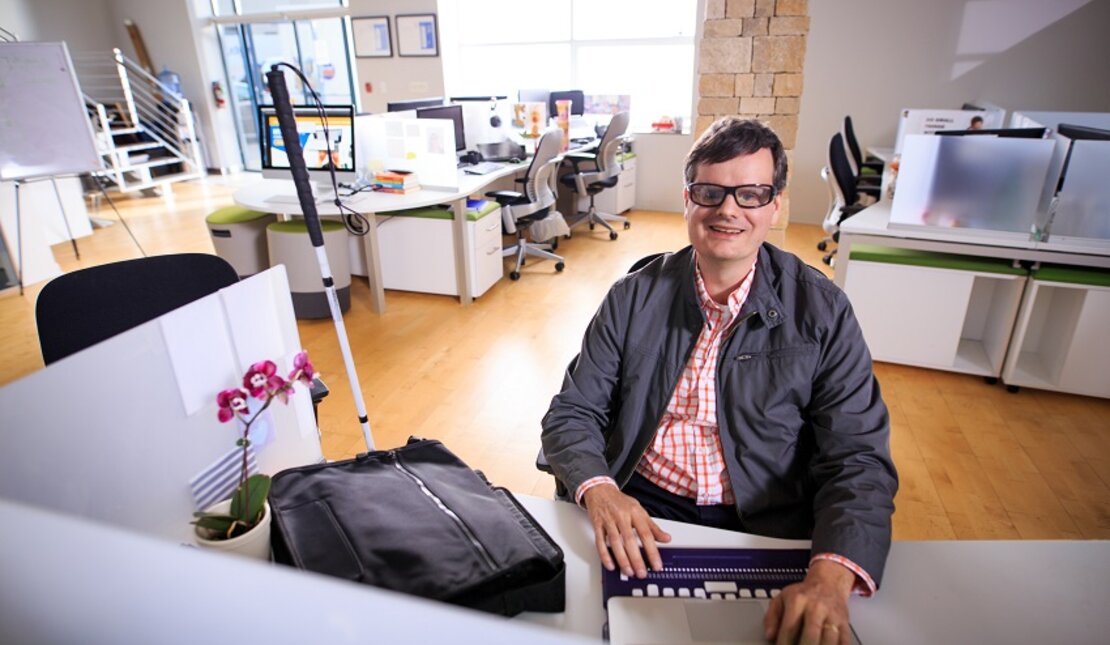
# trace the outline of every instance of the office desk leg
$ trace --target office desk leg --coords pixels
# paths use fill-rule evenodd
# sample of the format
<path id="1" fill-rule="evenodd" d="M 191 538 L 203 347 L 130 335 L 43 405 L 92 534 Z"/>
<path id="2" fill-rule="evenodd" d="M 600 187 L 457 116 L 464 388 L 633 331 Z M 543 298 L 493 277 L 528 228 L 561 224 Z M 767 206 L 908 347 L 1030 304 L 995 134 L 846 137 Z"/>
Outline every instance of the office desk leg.
<path id="1" fill-rule="evenodd" d="M 366 215 L 369 225 L 369 232 L 362 238 L 366 257 L 368 282 L 370 293 L 370 305 L 373 312 L 380 315 L 385 313 L 384 291 L 380 256 L 377 232 L 377 217 L 371 213 Z"/>
<path id="2" fill-rule="evenodd" d="M 467 260 L 467 249 L 472 248 L 473 240 L 469 239 L 470 231 L 466 224 L 466 197 L 452 203 L 453 215 L 453 228 L 454 250 L 457 287 L 461 305 L 469 305 L 472 301 L 472 294 L 470 289 L 471 281 L 471 272 L 473 268 Z"/>

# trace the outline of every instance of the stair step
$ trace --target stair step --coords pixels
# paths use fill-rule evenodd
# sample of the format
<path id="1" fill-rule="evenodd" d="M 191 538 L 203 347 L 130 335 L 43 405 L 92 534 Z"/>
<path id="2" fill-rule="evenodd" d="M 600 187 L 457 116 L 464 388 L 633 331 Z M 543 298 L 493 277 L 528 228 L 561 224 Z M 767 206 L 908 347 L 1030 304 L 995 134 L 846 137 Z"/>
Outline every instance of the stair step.
<path id="1" fill-rule="evenodd" d="M 119 145 L 115 146 L 115 152 L 127 153 L 163 147 L 163 144 L 156 142 L 143 142 L 138 143 Z"/>
<path id="2" fill-rule="evenodd" d="M 142 131 L 142 129 L 137 127 L 124 127 L 116 128 L 114 127 L 109 130 L 113 136 L 120 135 L 134 134 Z"/>
<path id="3" fill-rule="evenodd" d="M 185 172 L 181 173 L 169 174 L 154 177 L 152 181 L 139 184 L 129 184 L 124 188 L 119 188 L 120 192 L 132 192 L 161 186 L 167 184 L 182 181 L 200 178 L 202 174 L 190 172 Z"/>
<path id="4" fill-rule="evenodd" d="M 127 164 L 119 167 L 119 171 L 128 172 L 146 168 L 150 168 L 178 163 L 188 163 L 177 157 L 166 157 L 154 159 L 140 163 Z"/>

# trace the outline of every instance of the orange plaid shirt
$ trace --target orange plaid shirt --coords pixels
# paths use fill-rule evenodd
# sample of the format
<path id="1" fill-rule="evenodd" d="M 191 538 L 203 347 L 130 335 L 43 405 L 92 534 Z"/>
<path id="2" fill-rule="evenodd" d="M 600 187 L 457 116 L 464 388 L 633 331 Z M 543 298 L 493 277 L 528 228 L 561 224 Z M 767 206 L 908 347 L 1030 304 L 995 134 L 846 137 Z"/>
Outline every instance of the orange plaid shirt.
<path id="1" fill-rule="evenodd" d="M 735 500 L 726 468 L 717 419 L 716 369 L 720 350 L 749 294 L 756 270 L 754 265 L 739 287 L 729 294 L 726 305 L 717 304 L 707 292 L 700 268 L 695 271 L 696 288 L 706 321 L 659 425 L 654 438 L 637 465 L 636 471 L 655 485 L 673 494 L 694 499 L 697 505 L 734 504 Z M 852 561 L 831 552 L 813 555 L 812 560 L 831 560 L 848 567 L 857 577 L 856 592 L 870 596 L 875 590 L 875 584 L 867 573 Z M 587 489 L 600 484 L 617 484 L 608 475 L 589 479 L 578 487 L 575 497 L 580 505 Z"/>

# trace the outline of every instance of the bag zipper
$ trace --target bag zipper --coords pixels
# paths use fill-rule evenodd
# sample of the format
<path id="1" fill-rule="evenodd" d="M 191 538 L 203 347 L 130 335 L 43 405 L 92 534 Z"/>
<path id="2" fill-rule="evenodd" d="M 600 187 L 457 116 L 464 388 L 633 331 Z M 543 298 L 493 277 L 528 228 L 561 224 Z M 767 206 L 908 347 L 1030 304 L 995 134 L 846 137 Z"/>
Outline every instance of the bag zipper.
<path id="1" fill-rule="evenodd" d="M 393 451 L 389 451 L 394 457 L 394 464 L 396 468 L 414 481 L 425 495 L 429 497 L 443 513 L 453 520 L 482 558 L 491 571 L 496 571 L 497 567 L 492 557 L 470 529 L 457 514 L 445 505 L 442 500 L 429 489 L 421 478 L 403 465 L 399 455 Z"/>

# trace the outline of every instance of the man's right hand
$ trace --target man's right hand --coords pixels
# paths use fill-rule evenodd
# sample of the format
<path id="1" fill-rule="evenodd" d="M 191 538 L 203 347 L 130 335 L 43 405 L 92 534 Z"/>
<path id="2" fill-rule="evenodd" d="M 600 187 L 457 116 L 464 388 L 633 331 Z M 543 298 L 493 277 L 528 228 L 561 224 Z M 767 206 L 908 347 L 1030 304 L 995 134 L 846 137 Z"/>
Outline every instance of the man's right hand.
<path id="1" fill-rule="evenodd" d="M 582 498 L 595 531 L 595 542 L 602 564 L 611 572 L 614 568 L 614 559 L 624 575 L 646 578 L 647 570 L 640 548 L 641 544 L 652 570 L 662 570 L 662 561 L 655 542 L 669 543 L 671 537 L 654 522 L 636 499 L 621 492 L 615 485 L 601 484 L 587 489 Z"/>

